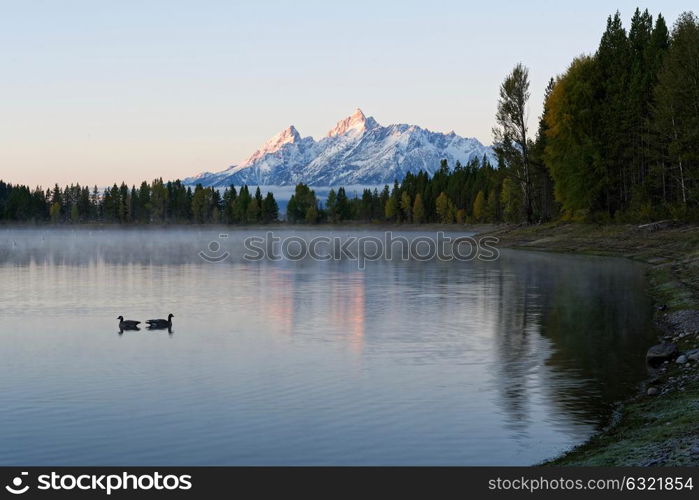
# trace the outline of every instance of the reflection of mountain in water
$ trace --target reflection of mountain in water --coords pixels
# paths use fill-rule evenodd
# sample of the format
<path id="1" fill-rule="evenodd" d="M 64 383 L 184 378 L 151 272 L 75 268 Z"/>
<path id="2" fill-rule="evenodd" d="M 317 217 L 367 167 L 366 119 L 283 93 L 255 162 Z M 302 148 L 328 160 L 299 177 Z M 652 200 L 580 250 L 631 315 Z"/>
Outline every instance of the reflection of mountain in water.
<path id="1" fill-rule="evenodd" d="M 535 406 L 542 395 L 560 414 L 549 423 L 580 435 L 589 432 L 587 426 L 602 423 L 612 403 L 626 396 L 644 374 L 643 354 L 654 333 L 649 329 L 651 308 L 638 291 L 643 288 L 643 278 L 636 265 L 618 260 L 505 251 L 502 259 L 494 264 L 474 263 L 468 273 L 455 272 L 448 264 L 395 264 L 370 268 L 364 274 L 347 263 L 318 282 L 314 264 L 307 263 L 272 279 L 281 285 L 271 296 L 259 297 L 270 304 L 270 313 L 290 334 L 306 336 L 311 332 L 324 332 L 316 340 L 323 343 L 330 334 L 359 349 L 391 349 L 405 363 L 420 365 L 463 359 L 467 363 L 483 363 L 478 369 L 489 375 L 500 396 L 500 404 L 514 435 L 525 432 L 529 424 L 543 413 Z M 439 320 L 427 326 L 421 318 L 434 318 L 434 310 L 439 310 Z M 415 325 L 415 328 L 394 328 L 390 325 Z M 270 281 L 260 289 L 276 289 Z M 440 342 L 430 343 L 431 336 L 439 336 Z"/>

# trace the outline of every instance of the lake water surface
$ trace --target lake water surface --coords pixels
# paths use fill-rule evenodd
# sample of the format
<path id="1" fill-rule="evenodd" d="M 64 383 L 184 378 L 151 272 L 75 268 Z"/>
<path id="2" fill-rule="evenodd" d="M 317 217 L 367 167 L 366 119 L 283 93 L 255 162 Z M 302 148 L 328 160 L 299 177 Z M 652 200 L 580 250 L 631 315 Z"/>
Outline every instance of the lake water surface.
<path id="1" fill-rule="evenodd" d="M 496 262 L 370 261 L 362 271 L 355 262 L 246 262 L 238 258 L 241 239 L 255 231 L 233 231 L 224 243 L 234 256 L 220 264 L 206 263 L 196 254 L 212 240 L 220 241 L 218 230 L 34 230 L 0 229 L 0 465 L 450 464 L 481 465 L 533 464 L 581 442 L 608 420 L 611 404 L 633 392 L 644 373 L 644 352 L 654 339 L 642 268 L 624 260 L 505 250 Z M 139 320 L 164 317 L 174 312 L 174 331 L 118 331 L 116 315 Z M 304 239 L 320 233 L 301 230 Z"/>

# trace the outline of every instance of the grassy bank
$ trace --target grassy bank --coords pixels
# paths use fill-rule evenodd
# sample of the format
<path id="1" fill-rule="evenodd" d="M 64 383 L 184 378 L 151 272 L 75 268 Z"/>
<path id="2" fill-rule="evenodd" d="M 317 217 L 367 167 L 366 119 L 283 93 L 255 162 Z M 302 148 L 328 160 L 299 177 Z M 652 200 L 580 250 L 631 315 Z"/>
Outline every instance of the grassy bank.
<path id="1" fill-rule="evenodd" d="M 650 292 L 657 306 L 656 320 L 666 339 L 676 343 L 680 352 L 688 352 L 699 347 L 699 226 L 664 224 L 641 227 L 633 225 L 546 224 L 530 227 L 515 227 L 499 228 L 483 233 L 499 237 L 501 246 L 516 248 L 625 257 L 648 264 Z M 584 444 L 546 463 L 553 465 L 699 465 L 699 362 L 691 359 L 683 364 L 671 361 L 649 372 L 649 376 L 636 395 L 623 403 L 607 429 L 596 435 Z"/>

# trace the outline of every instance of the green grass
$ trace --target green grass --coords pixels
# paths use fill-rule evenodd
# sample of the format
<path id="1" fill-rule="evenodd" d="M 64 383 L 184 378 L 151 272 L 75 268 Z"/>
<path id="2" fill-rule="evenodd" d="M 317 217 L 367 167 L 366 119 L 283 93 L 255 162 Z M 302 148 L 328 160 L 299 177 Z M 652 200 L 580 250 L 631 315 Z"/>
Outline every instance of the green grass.
<path id="1" fill-rule="evenodd" d="M 658 465 L 697 465 L 697 458 L 690 455 L 691 448 L 699 443 L 699 385 L 695 383 L 685 388 L 684 392 L 677 391 L 657 397 L 640 396 L 637 400 L 625 403 L 620 421 L 608 431 L 600 433 L 584 444 L 560 457 L 545 463 L 549 465 L 621 466 Z"/>
<path id="2" fill-rule="evenodd" d="M 666 305 L 669 311 L 675 311 L 685 309 L 692 309 L 695 305 L 695 298 L 692 292 L 680 281 L 675 278 L 673 272 L 668 266 L 650 269 L 649 274 L 651 286 L 650 292 L 656 303 Z"/>

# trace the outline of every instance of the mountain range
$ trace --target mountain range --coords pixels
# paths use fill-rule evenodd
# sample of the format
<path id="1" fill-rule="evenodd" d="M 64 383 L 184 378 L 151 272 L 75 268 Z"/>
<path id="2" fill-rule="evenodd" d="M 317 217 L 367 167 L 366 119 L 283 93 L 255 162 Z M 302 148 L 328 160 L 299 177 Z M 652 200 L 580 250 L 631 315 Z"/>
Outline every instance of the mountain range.
<path id="1" fill-rule="evenodd" d="M 183 180 L 187 184 L 201 183 L 206 186 L 222 187 L 235 184 L 288 186 L 302 182 L 312 186 L 366 185 L 384 184 L 402 180 L 406 173 L 423 170 L 432 175 L 440 166 L 441 159 L 446 159 L 452 168 L 458 160 L 463 164 L 474 158 L 482 159 L 485 155 L 494 166 L 497 162 L 492 148 L 484 145 L 474 138 L 465 138 L 457 135 L 453 132 L 446 134 L 431 131 L 414 125 L 400 124 L 382 126 L 371 117 L 366 117 L 359 108 L 353 114 L 343 119 L 320 140 L 309 137 L 302 137 L 293 125 L 275 135 L 243 162 L 216 173 L 205 172 Z"/>

